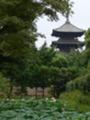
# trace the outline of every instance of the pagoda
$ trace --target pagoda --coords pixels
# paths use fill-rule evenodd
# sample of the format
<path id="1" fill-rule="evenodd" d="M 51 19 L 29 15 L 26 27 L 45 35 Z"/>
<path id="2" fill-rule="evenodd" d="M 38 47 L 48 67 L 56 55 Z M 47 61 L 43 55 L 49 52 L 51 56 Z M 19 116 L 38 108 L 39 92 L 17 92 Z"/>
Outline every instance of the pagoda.
<path id="1" fill-rule="evenodd" d="M 78 38 L 79 37 L 80 37 L 84 34 L 84 30 L 81 29 L 77 27 L 70 23 L 68 16 L 67 15 L 67 20 L 66 21 L 62 26 L 58 28 L 53 30 L 52 35 L 52 36 L 59 37 L 58 41 L 53 41 L 52 43 L 52 47 L 58 48 L 60 51 L 65 52 L 70 52 L 71 50 L 75 50 L 79 48 L 82 48 L 84 44 L 84 43 L 79 41 Z"/>

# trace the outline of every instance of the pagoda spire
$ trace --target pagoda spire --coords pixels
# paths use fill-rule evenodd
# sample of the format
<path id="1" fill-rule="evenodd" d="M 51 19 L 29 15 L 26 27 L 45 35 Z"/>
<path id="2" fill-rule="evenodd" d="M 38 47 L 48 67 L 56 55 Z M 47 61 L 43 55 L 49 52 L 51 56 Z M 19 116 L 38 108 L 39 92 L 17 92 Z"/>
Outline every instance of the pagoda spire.
<path id="1" fill-rule="evenodd" d="M 66 14 L 66 22 L 69 22 L 69 12 L 70 14 L 69 9 Z"/>

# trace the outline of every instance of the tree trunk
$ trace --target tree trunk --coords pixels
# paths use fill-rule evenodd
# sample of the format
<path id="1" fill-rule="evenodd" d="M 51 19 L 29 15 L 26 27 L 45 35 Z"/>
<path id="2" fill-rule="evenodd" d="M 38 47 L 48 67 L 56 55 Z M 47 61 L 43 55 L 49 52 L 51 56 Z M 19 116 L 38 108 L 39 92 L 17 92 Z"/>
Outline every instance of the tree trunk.
<path id="1" fill-rule="evenodd" d="M 27 95 L 26 87 L 22 85 L 21 88 L 21 95 Z"/>
<path id="2" fill-rule="evenodd" d="M 42 90 L 42 97 L 46 97 L 45 96 L 44 92 L 45 88 L 42 88 L 43 92 Z"/>
<path id="3" fill-rule="evenodd" d="M 10 88 L 8 93 L 7 98 L 11 98 L 13 87 L 12 81 L 10 79 Z"/>
<path id="4" fill-rule="evenodd" d="M 37 87 L 35 87 L 35 96 L 37 99 Z"/>
<path id="5" fill-rule="evenodd" d="M 56 90 L 54 85 L 53 90 L 53 96 L 56 97 Z"/>

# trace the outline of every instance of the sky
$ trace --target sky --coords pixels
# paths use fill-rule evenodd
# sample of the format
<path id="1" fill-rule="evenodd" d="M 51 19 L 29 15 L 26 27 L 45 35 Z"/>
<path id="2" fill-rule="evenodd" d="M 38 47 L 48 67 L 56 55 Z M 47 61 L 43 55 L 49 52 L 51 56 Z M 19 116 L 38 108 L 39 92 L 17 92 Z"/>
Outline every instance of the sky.
<path id="1" fill-rule="evenodd" d="M 90 0 L 72 0 L 70 1 L 74 2 L 73 8 L 72 8 L 74 12 L 74 13 L 70 18 L 70 22 L 76 26 L 85 30 L 87 30 L 90 26 Z M 57 38 L 51 36 L 52 32 L 52 30 L 59 27 L 63 24 L 65 23 L 66 19 L 61 15 L 59 15 L 59 20 L 57 22 L 53 21 L 48 21 L 48 18 L 47 17 L 43 17 L 38 20 L 37 24 L 38 32 L 43 34 L 47 37 L 45 38 L 40 38 L 40 36 L 36 42 L 36 45 L 39 49 L 43 44 L 45 41 L 49 47 L 52 42 L 53 41 L 55 40 L 56 42 Z M 85 38 L 83 37 L 81 38 L 79 39 L 82 40 Z"/>

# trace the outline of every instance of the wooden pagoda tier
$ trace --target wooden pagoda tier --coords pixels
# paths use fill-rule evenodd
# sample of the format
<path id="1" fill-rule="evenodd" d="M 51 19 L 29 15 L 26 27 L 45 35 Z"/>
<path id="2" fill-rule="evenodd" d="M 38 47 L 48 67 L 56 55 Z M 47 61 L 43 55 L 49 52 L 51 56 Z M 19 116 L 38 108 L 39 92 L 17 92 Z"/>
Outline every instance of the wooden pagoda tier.
<path id="1" fill-rule="evenodd" d="M 52 42 L 52 46 L 54 46 L 60 50 L 61 51 L 65 52 L 69 52 L 73 49 L 77 49 L 82 47 L 84 44 L 81 42 L 77 40 L 79 39 L 76 39 L 84 34 L 84 30 L 81 29 L 73 25 L 68 21 L 66 21 L 65 24 L 64 24 L 60 27 L 56 29 L 53 30 L 52 36 L 59 37 L 59 40 L 57 41 Z"/>

